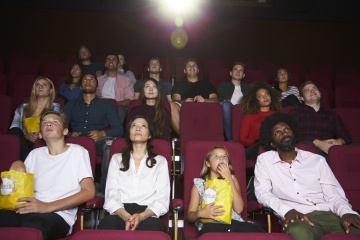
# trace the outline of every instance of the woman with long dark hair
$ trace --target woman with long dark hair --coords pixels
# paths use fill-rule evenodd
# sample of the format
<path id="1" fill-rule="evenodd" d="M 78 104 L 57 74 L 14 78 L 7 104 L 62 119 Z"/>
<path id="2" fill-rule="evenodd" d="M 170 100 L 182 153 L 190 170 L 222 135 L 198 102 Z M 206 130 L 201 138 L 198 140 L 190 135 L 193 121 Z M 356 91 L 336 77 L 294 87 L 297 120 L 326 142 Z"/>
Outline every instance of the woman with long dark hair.
<path id="1" fill-rule="evenodd" d="M 73 64 L 66 80 L 61 86 L 58 95 L 64 99 L 66 101 L 73 99 L 78 98 L 82 96 L 82 91 L 80 87 L 80 79 L 81 79 L 84 72 L 82 65 L 75 63 L 77 64 Z"/>
<path id="2" fill-rule="evenodd" d="M 150 230 L 166 232 L 166 228 L 163 222 L 159 217 L 167 213 L 169 209 L 170 193 L 170 184 L 167 160 L 163 156 L 157 155 L 153 152 L 153 146 L 151 145 L 152 127 L 146 117 L 140 115 L 134 117 L 129 123 L 126 130 L 125 137 L 130 145 L 128 148 L 124 149 L 122 153 L 114 154 L 110 162 L 106 184 L 104 209 L 111 214 L 100 221 L 98 228 L 101 229 L 136 230 Z"/>
<path id="3" fill-rule="evenodd" d="M 161 88 L 158 81 L 152 78 L 147 78 L 144 83 L 140 94 L 140 98 L 144 104 L 135 107 L 129 111 L 129 119 L 137 115 L 144 115 L 148 117 L 153 127 L 154 135 L 153 133 L 153 138 L 158 138 L 170 141 L 171 118 L 171 114 L 165 107 L 164 102 L 162 98 L 161 92 Z"/>
<path id="4" fill-rule="evenodd" d="M 274 85 L 274 89 L 281 93 L 281 99 L 282 105 L 283 107 L 290 106 L 300 106 L 301 104 L 299 91 L 297 87 L 295 86 L 290 86 L 289 83 L 289 78 L 290 80 L 289 74 L 287 70 L 283 68 L 281 68 L 276 71 L 276 75 Z"/>

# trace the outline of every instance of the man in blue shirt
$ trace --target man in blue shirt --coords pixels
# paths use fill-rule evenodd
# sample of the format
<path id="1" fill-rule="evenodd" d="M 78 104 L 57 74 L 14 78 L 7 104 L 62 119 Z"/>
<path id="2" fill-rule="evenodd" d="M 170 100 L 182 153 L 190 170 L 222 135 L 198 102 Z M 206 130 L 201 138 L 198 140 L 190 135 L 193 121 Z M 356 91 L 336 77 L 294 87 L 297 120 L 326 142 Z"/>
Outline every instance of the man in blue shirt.
<path id="1" fill-rule="evenodd" d="M 70 131 L 69 136 L 75 137 L 80 136 L 87 136 L 93 139 L 96 143 L 96 148 L 97 155 L 103 155 L 104 148 L 109 140 L 111 140 L 115 137 L 123 136 L 124 130 L 116 110 L 111 102 L 107 100 L 98 98 L 96 92 L 98 84 L 97 79 L 93 74 L 85 74 L 80 83 L 83 94 L 82 98 L 70 100 L 65 106 L 63 110 L 67 115 L 70 125 Z M 106 178 L 109 156 L 104 153 L 102 167 L 102 180 L 99 181 L 103 184 L 104 191 Z"/>

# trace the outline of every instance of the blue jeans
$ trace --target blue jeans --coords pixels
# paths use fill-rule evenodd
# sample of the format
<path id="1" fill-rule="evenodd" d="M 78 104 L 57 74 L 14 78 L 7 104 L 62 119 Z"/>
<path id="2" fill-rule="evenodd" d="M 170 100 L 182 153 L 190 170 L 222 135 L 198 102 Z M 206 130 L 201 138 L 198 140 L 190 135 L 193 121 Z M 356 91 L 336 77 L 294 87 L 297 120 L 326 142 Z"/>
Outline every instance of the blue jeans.
<path id="1" fill-rule="evenodd" d="M 223 112 L 224 128 L 226 140 L 231 140 L 232 138 L 232 110 L 233 104 L 228 100 L 224 100 L 222 104 Z"/>

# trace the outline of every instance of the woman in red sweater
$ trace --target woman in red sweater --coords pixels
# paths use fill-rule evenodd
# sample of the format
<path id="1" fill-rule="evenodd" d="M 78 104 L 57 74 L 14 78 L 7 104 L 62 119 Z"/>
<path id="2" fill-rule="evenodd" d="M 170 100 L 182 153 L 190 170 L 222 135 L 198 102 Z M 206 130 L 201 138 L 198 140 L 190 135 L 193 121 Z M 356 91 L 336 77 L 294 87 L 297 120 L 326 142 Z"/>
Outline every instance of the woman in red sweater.
<path id="1" fill-rule="evenodd" d="M 255 160 L 257 157 L 259 144 L 258 140 L 259 140 L 260 129 L 262 121 L 268 116 L 275 112 L 282 110 L 281 99 L 281 95 L 276 91 L 264 83 L 259 82 L 253 85 L 246 93 L 241 99 L 240 104 L 240 108 L 244 116 L 241 123 L 240 128 L 240 142 L 245 146 L 246 150 L 246 160 Z"/>

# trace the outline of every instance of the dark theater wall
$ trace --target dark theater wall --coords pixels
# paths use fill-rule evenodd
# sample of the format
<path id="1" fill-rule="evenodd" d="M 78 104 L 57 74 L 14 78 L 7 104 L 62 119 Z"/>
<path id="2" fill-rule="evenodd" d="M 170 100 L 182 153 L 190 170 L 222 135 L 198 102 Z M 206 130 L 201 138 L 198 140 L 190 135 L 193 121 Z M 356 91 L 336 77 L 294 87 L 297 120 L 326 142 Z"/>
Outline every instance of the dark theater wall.
<path id="1" fill-rule="evenodd" d="M 58 53 L 62 55 L 70 53 L 77 53 L 80 44 L 88 45 L 93 53 L 125 52 L 125 54 L 147 56 L 153 55 L 166 56 L 171 58 L 193 56 L 200 58 L 221 58 L 257 61 L 268 60 L 280 62 L 303 63 L 350 63 L 359 65 L 359 45 L 360 41 L 359 32 L 360 23 L 338 22 L 321 22 L 282 20 L 230 18 L 206 16 L 196 21 L 185 23 L 184 29 L 187 31 L 189 39 L 187 46 L 181 50 L 174 49 L 170 43 L 170 34 L 175 28 L 174 24 L 165 22 L 150 14 L 118 14 L 114 12 L 98 11 L 83 11 L 7 8 L 0 8 L 0 15 L 2 36 L 1 37 L 1 53 L 16 51 L 23 51 L 36 53 L 45 51 Z"/>

